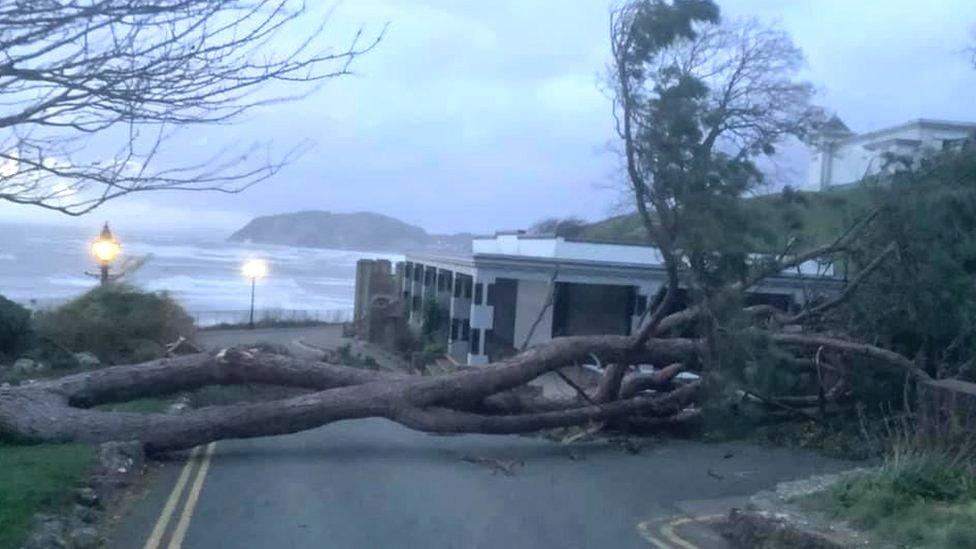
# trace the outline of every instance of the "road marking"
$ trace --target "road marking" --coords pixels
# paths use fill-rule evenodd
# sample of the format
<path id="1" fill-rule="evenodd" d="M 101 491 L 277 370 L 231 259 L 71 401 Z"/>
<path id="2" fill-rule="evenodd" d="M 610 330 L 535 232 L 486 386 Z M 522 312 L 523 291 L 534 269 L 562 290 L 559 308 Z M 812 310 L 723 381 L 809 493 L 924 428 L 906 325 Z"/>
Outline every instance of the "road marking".
<path id="1" fill-rule="evenodd" d="M 183 541 L 185 537 L 194 511 L 198 501 L 203 484 L 208 472 L 212 456 L 216 446 L 216 442 L 211 442 L 207 447 L 200 467 L 183 508 L 183 512 L 171 538 L 168 549 L 181 549 Z"/>
<path id="2" fill-rule="evenodd" d="M 201 447 L 195 447 L 189 458 L 184 466 L 159 518 L 156 523 L 150 536 L 147 540 L 144 549 L 157 549 L 180 499 L 196 461 L 195 457 L 199 454 Z"/>
<path id="3" fill-rule="evenodd" d="M 674 529 L 679 526 L 692 522 L 704 522 L 721 518 L 725 515 L 719 514 L 693 517 L 682 517 L 674 519 L 660 526 L 658 532 L 654 532 L 654 526 L 651 521 L 642 522 L 638 524 L 638 530 L 641 536 L 658 549 L 673 549 L 676 547 L 682 549 L 700 549 L 698 546 L 682 538 L 675 533 Z M 658 537 L 654 534 L 659 534 L 661 538 Z"/>

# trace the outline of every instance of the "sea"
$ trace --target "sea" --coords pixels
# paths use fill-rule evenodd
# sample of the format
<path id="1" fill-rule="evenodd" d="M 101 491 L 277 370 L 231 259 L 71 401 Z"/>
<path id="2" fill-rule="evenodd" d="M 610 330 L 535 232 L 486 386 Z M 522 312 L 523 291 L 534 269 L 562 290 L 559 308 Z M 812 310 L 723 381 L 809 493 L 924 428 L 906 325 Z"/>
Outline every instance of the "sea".
<path id="1" fill-rule="evenodd" d="M 255 287 L 256 318 L 307 319 L 342 321 L 352 317 L 356 262 L 363 258 L 401 260 L 402 256 L 393 254 L 226 242 L 226 233 L 210 230 L 146 231 L 113 227 L 113 232 L 122 245 L 122 254 L 113 265 L 126 271 L 123 281 L 148 291 L 165 292 L 176 298 L 201 326 L 246 321 L 250 305 L 251 285 L 241 273 L 242 264 L 252 258 L 267 261 L 269 272 Z M 51 308 L 78 296 L 96 286 L 98 266 L 88 251 L 91 244 L 101 228 L 95 225 L 87 232 L 72 227 L 16 225 L 0 225 L 0 295 L 35 309 Z M 124 268 L 138 263 L 142 265 L 134 270 Z"/>

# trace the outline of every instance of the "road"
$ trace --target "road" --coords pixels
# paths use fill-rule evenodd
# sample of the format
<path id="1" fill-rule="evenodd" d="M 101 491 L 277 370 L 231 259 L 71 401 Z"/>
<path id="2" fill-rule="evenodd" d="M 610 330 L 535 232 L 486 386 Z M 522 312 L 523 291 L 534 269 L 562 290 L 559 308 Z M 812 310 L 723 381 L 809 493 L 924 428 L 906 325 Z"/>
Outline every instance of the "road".
<path id="1" fill-rule="evenodd" d="M 362 548 L 375 547 L 470 548 L 509 547 L 570 548 L 725 547 L 710 528 L 688 528 L 687 518 L 711 516 L 780 481 L 844 469 L 851 464 L 801 452 L 736 443 L 711 444 L 672 440 L 647 441 L 638 455 L 606 442 L 564 445 L 533 437 L 468 435 L 444 437 L 413 432 L 381 419 L 342 422 L 294 435 L 223 442 L 199 451 L 185 464 L 176 460 L 163 466 L 159 479 L 133 507 L 114 534 L 110 548 Z M 512 476 L 496 469 L 495 464 L 511 465 Z"/>

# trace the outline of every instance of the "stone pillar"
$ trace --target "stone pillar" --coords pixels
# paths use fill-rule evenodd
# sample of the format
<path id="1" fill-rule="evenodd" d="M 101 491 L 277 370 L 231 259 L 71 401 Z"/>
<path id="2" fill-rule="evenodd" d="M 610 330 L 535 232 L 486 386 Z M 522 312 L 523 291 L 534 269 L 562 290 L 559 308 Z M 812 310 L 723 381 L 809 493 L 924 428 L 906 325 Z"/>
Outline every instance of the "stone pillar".
<path id="1" fill-rule="evenodd" d="M 971 438 L 976 432 L 976 384 L 953 379 L 923 381 L 918 384 L 918 426 L 923 437 L 932 440 L 945 441 L 964 437 Z"/>

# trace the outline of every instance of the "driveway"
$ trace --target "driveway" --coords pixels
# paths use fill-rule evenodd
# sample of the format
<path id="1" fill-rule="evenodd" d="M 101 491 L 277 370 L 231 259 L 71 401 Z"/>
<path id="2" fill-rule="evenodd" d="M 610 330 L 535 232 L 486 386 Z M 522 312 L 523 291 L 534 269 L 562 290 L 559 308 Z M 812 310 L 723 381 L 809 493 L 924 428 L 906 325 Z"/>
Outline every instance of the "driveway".
<path id="1" fill-rule="evenodd" d="M 131 511 L 110 547 L 266 548 L 367 548 L 371 547 L 444 548 L 462 547 L 619 548 L 674 547 L 660 533 L 663 527 L 683 517 L 711 516 L 780 481 L 849 468 L 849 464 L 806 453 L 741 444 L 708 444 L 686 441 L 651 441 L 636 455 L 607 443 L 563 445 L 531 437 L 470 435 L 447 437 L 424 435 L 379 419 L 344 422 L 293 435 L 217 443 L 209 460 L 202 451 L 185 466 L 174 462 L 164 467 L 162 478 Z M 697 532 L 684 547 L 724 547 L 720 539 Z M 178 502 L 165 525 L 158 526 L 169 498 Z M 189 471 L 182 493 L 172 496 L 183 470 Z M 170 543 L 181 522 L 186 524 L 176 544 Z M 159 544 L 145 545 L 155 527 Z M 495 463 L 512 467 L 512 477 L 495 467 Z M 192 504 L 194 486 L 199 484 L 196 499 Z"/>

